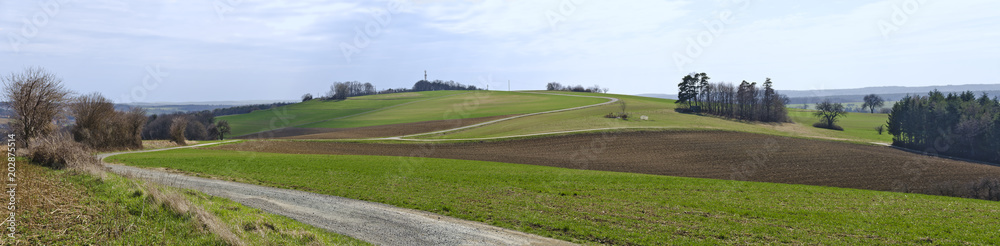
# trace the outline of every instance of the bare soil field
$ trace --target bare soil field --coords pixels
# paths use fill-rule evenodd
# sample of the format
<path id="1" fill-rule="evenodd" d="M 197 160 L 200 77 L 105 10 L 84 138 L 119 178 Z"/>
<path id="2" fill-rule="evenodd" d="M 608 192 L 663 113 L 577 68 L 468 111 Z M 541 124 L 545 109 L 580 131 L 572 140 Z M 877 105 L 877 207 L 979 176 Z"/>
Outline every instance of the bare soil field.
<path id="1" fill-rule="evenodd" d="M 965 184 L 986 177 L 1000 177 L 1000 167 L 937 158 L 914 154 L 892 148 L 734 132 L 708 131 L 674 131 L 591 134 L 492 142 L 433 144 L 368 144 L 362 143 L 259 141 L 213 147 L 219 149 L 281 153 L 308 154 L 407 156 L 475 160 L 538 165 L 582 169 L 690 177 L 815 185 L 886 191 L 904 191 L 939 195 L 941 187 Z"/>
<path id="2" fill-rule="evenodd" d="M 254 134 L 237 137 L 239 139 L 258 139 L 262 138 L 275 139 L 359 139 L 370 138 L 391 137 L 438 131 L 476 124 L 509 117 L 514 115 L 507 115 L 503 116 L 499 116 L 476 118 L 432 121 L 367 127 L 347 128 L 286 128 Z"/>

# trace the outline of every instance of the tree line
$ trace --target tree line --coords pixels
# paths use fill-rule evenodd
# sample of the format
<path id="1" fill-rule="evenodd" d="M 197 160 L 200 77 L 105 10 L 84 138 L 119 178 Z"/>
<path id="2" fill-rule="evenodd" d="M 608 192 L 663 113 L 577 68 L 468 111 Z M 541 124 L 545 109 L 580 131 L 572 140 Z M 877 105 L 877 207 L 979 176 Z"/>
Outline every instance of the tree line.
<path id="1" fill-rule="evenodd" d="M 336 82 L 330 87 L 330 91 L 324 96 L 318 98 L 324 100 L 344 100 L 350 97 L 362 96 L 380 94 L 385 94 L 411 92 L 447 90 L 480 90 L 476 86 L 470 85 L 466 85 L 452 81 L 433 80 L 435 81 L 419 80 L 410 88 L 392 88 L 379 91 L 373 84 L 367 82 L 363 83 L 357 81 L 341 82 Z M 302 96 L 302 102 L 309 101 L 315 99 L 311 93 L 307 93 Z"/>
<path id="2" fill-rule="evenodd" d="M 164 114 L 148 116 L 147 121 L 142 130 L 141 137 L 145 140 L 173 140 L 180 143 L 184 140 L 211 140 L 224 139 L 226 134 L 230 132 L 227 120 L 216 121 L 215 116 L 211 111 L 201 111 L 197 112 Z M 171 131 L 175 128 L 179 130 L 181 135 L 176 132 Z"/>
<path id="3" fill-rule="evenodd" d="M 776 92 L 770 78 L 766 79 L 761 88 L 754 82 L 743 81 L 738 85 L 723 82 L 715 83 L 710 82 L 710 77 L 705 73 L 693 73 L 683 77 L 681 83 L 678 84 L 678 99 L 676 103 L 685 106 L 679 110 L 687 112 L 711 114 L 728 118 L 751 121 L 772 122 L 789 122 L 785 105 L 789 102 L 787 97 Z"/>
<path id="4" fill-rule="evenodd" d="M 1000 101 L 995 97 L 991 100 L 986 92 L 978 97 L 970 91 L 958 94 L 954 93 L 944 94 L 936 90 L 931 92 L 926 96 L 907 96 L 895 104 L 890 114 L 887 127 L 889 133 L 893 135 L 893 144 L 897 146 L 939 154 L 992 162 L 1000 162 Z"/>
<path id="5" fill-rule="evenodd" d="M 419 92 L 417 91 L 427 91 L 450 90 L 480 90 L 476 86 L 470 85 L 465 85 L 454 81 L 450 81 L 434 80 L 435 81 L 420 80 L 415 83 L 411 91 Z"/>
<path id="6" fill-rule="evenodd" d="M 557 82 L 551 82 L 546 85 L 546 90 L 551 91 L 566 91 L 579 92 L 602 93 L 606 93 L 611 89 L 599 87 L 599 85 L 595 85 L 591 87 L 585 87 L 581 85 L 574 85 L 576 86 L 567 85 L 565 86 Z"/>
<path id="7" fill-rule="evenodd" d="M 351 81 L 347 82 L 336 82 L 331 86 L 329 91 L 324 99 L 327 100 L 343 100 L 349 97 L 372 95 L 377 94 L 375 86 L 370 83 L 363 83 L 356 81 Z"/>
<path id="8" fill-rule="evenodd" d="M 289 105 L 294 103 L 281 102 L 277 102 L 279 103 L 265 104 L 245 105 L 226 108 L 213 109 L 211 111 L 214 116 L 221 116 L 230 115 L 245 114 L 260 110 L 265 110 L 278 107 Z"/>

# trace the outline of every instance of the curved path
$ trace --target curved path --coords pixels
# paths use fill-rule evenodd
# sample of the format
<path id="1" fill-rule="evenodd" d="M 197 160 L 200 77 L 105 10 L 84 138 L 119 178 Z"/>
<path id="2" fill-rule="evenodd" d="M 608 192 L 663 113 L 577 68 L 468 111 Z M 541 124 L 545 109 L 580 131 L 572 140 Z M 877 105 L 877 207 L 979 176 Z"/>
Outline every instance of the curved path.
<path id="1" fill-rule="evenodd" d="M 130 177 L 136 177 L 164 185 L 180 188 L 198 190 L 210 195 L 222 197 L 272 213 L 285 216 L 317 227 L 379 245 L 574 245 L 567 242 L 497 227 L 477 222 L 468 221 L 421 211 L 396 207 L 389 205 L 320 194 L 211 179 L 194 177 L 155 170 L 105 163 L 113 172 Z M 151 152 L 196 147 L 232 142 L 223 142 L 162 149 L 100 154 L 98 156 L 102 161 L 106 158 L 118 154 Z"/>

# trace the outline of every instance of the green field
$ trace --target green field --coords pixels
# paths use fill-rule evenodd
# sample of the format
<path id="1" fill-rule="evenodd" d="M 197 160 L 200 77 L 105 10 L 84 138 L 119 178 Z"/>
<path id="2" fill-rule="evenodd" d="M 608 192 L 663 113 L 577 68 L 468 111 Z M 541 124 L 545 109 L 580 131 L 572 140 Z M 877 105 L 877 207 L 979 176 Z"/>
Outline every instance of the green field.
<path id="1" fill-rule="evenodd" d="M 300 126 L 310 128 L 346 128 L 407 123 L 441 120 L 475 118 L 541 112 L 601 103 L 609 100 L 601 98 L 573 97 L 515 92 L 485 91 L 475 91 L 460 95 L 418 102 L 371 113 L 342 119 L 316 123 Z"/>
<path id="2" fill-rule="evenodd" d="M 217 117 L 218 120 L 228 120 L 232 129 L 231 136 L 237 136 L 289 127 L 320 128 L 347 128 L 454 119 L 473 118 L 539 112 L 595 104 L 607 101 L 606 99 L 594 98 L 570 97 L 512 92 L 482 91 L 433 91 L 427 92 L 401 93 L 354 97 L 341 101 L 329 101 L 315 100 L 267 110 L 262 110 L 247 114 Z"/>
<path id="3" fill-rule="evenodd" d="M 335 118 L 348 116 L 401 104 L 438 97 L 444 97 L 464 93 L 459 91 L 435 91 L 431 92 L 424 92 L 389 94 L 349 98 L 342 101 L 328 101 L 316 100 L 265 110 L 261 110 L 246 114 L 217 117 L 217 120 L 227 120 L 232 128 L 231 136 L 237 136 L 312 123 Z"/>
<path id="4" fill-rule="evenodd" d="M 476 128 L 442 134 L 419 136 L 415 138 L 438 139 L 457 139 L 502 137 L 555 132 L 604 128 L 658 128 L 681 129 L 717 129 L 796 137 L 834 139 L 861 143 L 876 142 L 889 143 L 892 136 L 884 135 L 880 136 L 873 130 L 879 120 L 884 123 L 886 115 L 851 114 L 841 122 L 846 131 L 833 133 L 828 130 L 811 127 L 818 119 L 802 111 L 790 109 L 789 114 L 795 124 L 771 124 L 743 122 L 705 115 L 705 116 L 677 113 L 675 100 L 623 95 L 603 94 L 601 96 L 614 97 L 626 102 L 628 112 L 634 116 L 632 120 L 609 119 L 602 117 L 608 113 L 621 111 L 618 104 L 607 105 L 591 108 L 521 118 Z M 562 94 L 583 95 L 595 95 L 590 93 L 554 92 Z M 637 120 L 642 114 L 649 117 L 649 121 Z"/>
<path id="5" fill-rule="evenodd" d="M 846 139 L 861 139 L 874 142 L 891 143 L 892 137 L 887 131 L 881 135 L 874 129 L 881 125 L 885 125 L 888 120 L 888 114 L 853 113 L 849 113 L 846 117 L 840 118 L 836 124 L 844 128 L 844 131 L 840 131 L 816 128 L 811 129 L 813 132 L 826 137 Z M 816 111 L 797 109 L 789 109 L 789 116 L 794 122 L 803 126 L 810 127 L 820 121 L 812 114 Z"/>
<path id="6" fill-rule="evenodd" d="M 860 245 L 883 244 L 990 244 L 999 242 L 1000 203 L 968 199 L 811 186 L 687 178 L 567 169 L 526 165 L 443 159 L 366 156 L 297 155 L 194 149 L 168 151 L 114 156 L 111 160 L 142 167 L 164 167 L 203 175 L 229 177 L 244 182 L 345 197 L 428 211 L 536 234 L 582 243 L 655 245 L 674 244 L 835 244 Z"/>

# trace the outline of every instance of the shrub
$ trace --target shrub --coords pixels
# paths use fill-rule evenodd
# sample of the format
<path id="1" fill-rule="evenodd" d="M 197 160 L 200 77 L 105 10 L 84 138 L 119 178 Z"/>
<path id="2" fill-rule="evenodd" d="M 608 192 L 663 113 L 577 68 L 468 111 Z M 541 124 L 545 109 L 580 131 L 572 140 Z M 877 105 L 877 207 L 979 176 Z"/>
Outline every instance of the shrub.
<path id="1" fill-rule="evenodd" d="M 89 149 L 83 144 L 73 141 L 69 135 L 64 133 L 55 133 L 47 136 L 35 139 L 34 144 L 29 151 L 28 157 L 34 162 L 41 165 L 57 169 L 69 168 L 79 170 L 98 170 L 103 166 L 96 157 L 92 156 Z"/>
<path id="2" fill-rule="evenodd" d="M 185 133 L 188 123 L 187 117 L 175 117 L 172 121 L 170 127 L 170 140 L 180 145 L 186 145 Z"/>
<path id="3" fill-rule="evenodd" d="M 831 126 L 824 122 L 820 122 L 813 124 L 814 127 L 828 129 L 841 131 L 845 130 L 843 128 L 835 124 Z"/>
<path id="4" fill-rule="evenodd" d="M 112 102 L 99 94 L 95 93 L 76 98 L 69 108 L 71 113 L 76 120 L 76 124 L 71 129 L 73 139 L 91 148 L 98 150 L 111 150 L 142 149 L 141 135 L 142 129 L 146 122 L 145 111 L 139 108 L 135 108 L 127 112 L 116 111 Z"/>

